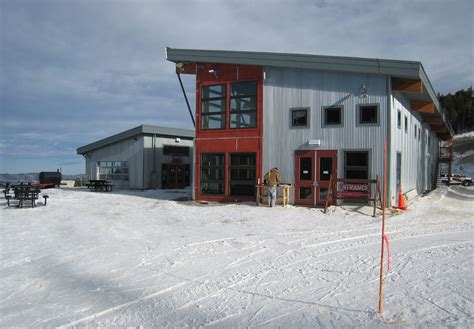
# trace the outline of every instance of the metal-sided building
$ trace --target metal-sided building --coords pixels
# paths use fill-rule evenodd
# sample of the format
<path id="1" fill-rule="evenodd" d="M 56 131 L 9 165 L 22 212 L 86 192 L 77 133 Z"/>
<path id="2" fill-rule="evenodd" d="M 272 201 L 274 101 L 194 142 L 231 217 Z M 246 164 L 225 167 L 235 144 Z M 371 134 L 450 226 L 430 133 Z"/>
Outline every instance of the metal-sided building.
<path id="1" fill-rule="evenodd" d="M 192 178 L 193 148 L 194 130 L 171 128 L 148 125 L 142 125 L 134 128 L 94 142 L 78 148 L 76 153 L 83 155 L 86 161 L 86 174 L 89 179 L 104 179 L 112 181 L 117 189 L 140 189 L 161 188 L 166 189 L 183 188 L 191 185 Z"/>
<path id="2" fill-rule="evenodd" d="M 276 53 L 177 49 L 166 48 L 166 58 L 175 63 L 177 74 L 194 74 L 196 78 L 196 126 L 194 195 L 197 200 L 247 200 L 253 198 L 255 184 L 271 167 L 279 167 L 284 182 L 292 183 L 294 187 L 291 197 L 295 204 L 321 205 L 325 201 L 330 173 L 336 170 L 338 178 L 383 179 L 383 151 L 384 139 L 388 142 L 387 190 L 389 203 L 396 205 L 401 183 L 404 192 L 413 191 L 420 193 L 432 189 L 435 179 L 440 139 L 451 138 L 453 131 L 443 112 L 421 62 L 410 61 Z"/>

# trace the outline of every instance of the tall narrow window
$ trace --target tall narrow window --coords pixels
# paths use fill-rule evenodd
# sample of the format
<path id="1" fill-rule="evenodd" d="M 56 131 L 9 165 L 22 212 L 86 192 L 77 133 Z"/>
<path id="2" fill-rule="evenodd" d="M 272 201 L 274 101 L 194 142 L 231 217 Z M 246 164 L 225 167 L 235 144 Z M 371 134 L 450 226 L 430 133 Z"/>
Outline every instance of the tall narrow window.
<path id="1" fill-rule="evenodd" d="M 405 133 L 408 133 L 408 118 L 406 115 L 404 119 L 405 127 Z"/>
<path id="2" fill-rule="evenodd" d="M 345 178 L 358 179 L 368 179 L 368 170 L 369 158 L 368 151 L 346 151 L 345 154 Z"/>
<path id="3" fill-rule="evenodd" d="M 248 82 L 231 83 L 230 109 L 230 128 L 255 128 L 257 125 L 257 81 L 252 81 Z"/>
<path id="4" fill-rule="evenodd" d="M 414 137 L 415 141 L 417 137 L 417 127 L 418 126 L 414 125 Z"/>
<path id="5" fill-rule="evenodd" d="M 364 125 L 368 124 L 371 125 L 378 124 L 379 122 L 379 109 L 378 105 L 359 105 L 358 108 L 358 113 L 359 119 L 358 121 L 360 125 Z"/>
<path id="6" fill-rule="evenodd" d="M 202 153 L 201 156 L 201 194 L 206 195 L 223 195 L 224 193 L 225 153 Z"/>
<path id="7" fill-rule="evenodd" d="M 401 112 L 402 111 L 398 110 L 397 115 L 397 126 L 400 130 L 401 128 Z"/>
<path id="8" fill-rule="evenodd" d="M 224 129 L 226 120 L 226 89 L 225 85 L 213 85 L 211 86 L 206 86 L 202 87 L 201 98 L 201 129 L 205 130 L 210 129 Z"/>
<path id="9" fill-rule="evenodd" d="M 229 194 L 236 196 L 255 196 L 256 172 L 256 153 L 234 153 L 230 154 L 229 181 Z"/>

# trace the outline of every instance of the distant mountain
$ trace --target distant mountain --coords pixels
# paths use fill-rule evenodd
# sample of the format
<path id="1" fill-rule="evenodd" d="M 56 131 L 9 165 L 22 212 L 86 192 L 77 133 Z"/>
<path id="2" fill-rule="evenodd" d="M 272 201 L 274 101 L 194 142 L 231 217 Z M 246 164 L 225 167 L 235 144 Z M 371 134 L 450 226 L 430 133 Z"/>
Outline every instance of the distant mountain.
<path id="1" fill-rule="evenodd" d="M 39 180 L 39 173 L 27 173 L 11 174 L 5 173 L 7 174 L 0 174 L 0 182 L 4 183 L 9 182 L 9 183 L 22 182 L 38 182 Z M 84 174 L 68 175 L 62 175 L 62 180 L 72 180 L 76 179 L 87 178 L 88 177 Z"/>

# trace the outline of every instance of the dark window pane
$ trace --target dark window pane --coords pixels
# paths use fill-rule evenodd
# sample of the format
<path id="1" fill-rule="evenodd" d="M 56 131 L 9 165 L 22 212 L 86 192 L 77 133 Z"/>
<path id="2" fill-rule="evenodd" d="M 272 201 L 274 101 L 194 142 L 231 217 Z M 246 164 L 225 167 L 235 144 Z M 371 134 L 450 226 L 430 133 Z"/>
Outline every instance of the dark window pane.
<path id="1" fill-rule="evenodd" d="M 401 111 L 398 111 L 397 116 L 397 127 L 400 128 L 401 128 Z"/>
<path id="2" fill-rule="evenodd" d="M 205 154 L 201 154 L 201 193 L 204 195 L 220 195 L 224 194 L 224 179 L 225 161 L 225 157 L 223 153 L 216 154 L 212 154 L 209 153 Z"/>
<path id="3" fill-rule="evenodd" d="M 344 178 L 357 179 L 368 179 L 367 170 L 359 169 L 347 169 L 346 172 L 346 177 Z"/>
<path id="4" fill-rule="evenodd" d="M 369 105 L 371 106 L 359 106 L 359 113 L 360 117 L 359 119 L 359 123 L 363 124 L 370 123 L 378 123 L 378 106 L 374 105 Z"/>
<path id="5" fill-rule="evenodd" d="M 222 182 L 203 182 L 201 185 L 201 193 L 204 195 L 223 195 L 224 193 L 224 183 Z"/>
<path id="6" fill-rule="evenodd" d="M 231 112 L 239 111 L 244 110 L 256 110 L 257 106 L 256 101 L 256 97 L 247 97 L 243 98 L 239 98 L 231 99 L 231 109 L 230 107 Z"/>
<path id="7" fill-rule="evenodd" d="M 328 189 L 326 188 L 320 188 L 319 191 L 319 200 L 326 200 L 327 198 Z"/>
<path id="8" fill-rule="evenodd" d="M 328 157 L 329 158 L 325 158 L 321 157 L 320 160 L 320 181 L 328 181 L 330 178 L 332 167 L 332 158 Z"/>
<path id="9" fill-rule="evenodd" d="M 305 157 L 301 157 L 300 160 L 300 180 L 311 180 L 312 178 L 312 158 Z"/>
<path id="10" fill-rule="evenodd" d="M 247 82 L 233 83 L 231 86 L 231 97 L 239 97 L 251 95 L 255 96 L 257 93 L 257 82 L 255 81 L 250 81 L 252 82 Z"/>
<path id="11" fill-rule="evenodd" d="M 405 127 L 405 132 L 408 132 L 408 119 L 406 115 L 405 117 L 405 121 L 404 119 Z"/>
<path id="12" fill-rule="evenodd" d="M 299 191 L 300 193 L 300 199 L 310 199 L 311 197 L 311 191 L 312 189 L 308 187 L 300 187 Z"/>
<path id="13" fill-rule="evenodd" d="M 164 145 L 163 148 L 163 155 L 183 156 L 189 156 L 190 152 L 190 147 L 177 146 L 171 145 Z"/>
<path id="14" fill-rule="evenodd" d="M 341 119 L 342 115 L 342 108 L 340 107 L 327 107 L 329 108 L 325 108 L 325 124 L 328 125 L 338 125 L 342 123 Z"/>
<path id="15" fill-rule="evenodd" d="M 256 127 L 256 112 L 241 112 L 239 113 L 231 113 L 230 120 L 231 120 L 230 125 L 231 128 L 249 128 Z"/>
<path id="16" fill-rule="evenodd" d="M 308 110 L 306 109 L 302 109 L 298 110 L 292 110 L 291 114 L 292 116 L 292 126 L 296 127 L 297 126 L 307 126 L 308 122 L 308 117 L 307 119 L 308 114 Z"/>
<path id="17" fill-rule="evenodd" d="M 230 195 L 239 196 L 251 196 L 255 195 L 256 173 L 256 153 L 235 153 L 230 155 L 230 166 L 229 170 L 230 174 L 229 185 L 229 191 Z"/>
<path id="18" fill-rule="evenodd" d="M 363 166 L 367 167 L 368 163 L 368 152 L 347 152 L 346 155 L 346 166 Z"/>
<path id="19" fill-rule="evenodd" d="M 202 87 L 202 92 L 201 99 L 218 98 L 224 98 L 226 97 L 225 92 L 225 85 L 211 85 L 213 86 L 208 86 Z"/>
<path id="20" fill-rule="evenodd" d="M 223 129 L 225 126 L 225 114 L 215 114 L 213 115 L 201 115 L 201 128 L 204 129 Z"/>

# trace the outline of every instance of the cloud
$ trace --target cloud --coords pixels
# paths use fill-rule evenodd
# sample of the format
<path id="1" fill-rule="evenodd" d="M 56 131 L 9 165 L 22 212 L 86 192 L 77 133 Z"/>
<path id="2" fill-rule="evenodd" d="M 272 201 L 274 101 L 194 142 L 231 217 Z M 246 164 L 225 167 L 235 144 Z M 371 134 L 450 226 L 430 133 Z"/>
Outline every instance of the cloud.
<path id="1" fill-rule="evenodd" d="M 361 1 L 339 0 L 327 1 L 96 1 L 22 0 L 18 1 L 0 1 L 2 62 L 0 84 L 1 110 L 0 137 L 8 143 L 0 149 L 2 159 L 24 156 L 30 152 L 36 155 L 62 156 L 74 148 L 143 123 L 189 128 L 193 127 L 174 72 L 173 64 L 165 60 L 164 47 L 268 51 L 418 60 L 422 62 L 436 90 L 445 93 L 469 87 L 474 79 L 472 57 L 474 51 L 472 37 L 473 1 L 377 1 L 373 0 Z M 190 101 L 194 105 L 194 77 L 183 77 Z M 26 138 L 25 132 L 37 134 L 36 138 Z M 50 145 L 55 138 L 58 145 Z M 17 152 L 10 145 L 18 145 Z"/>

